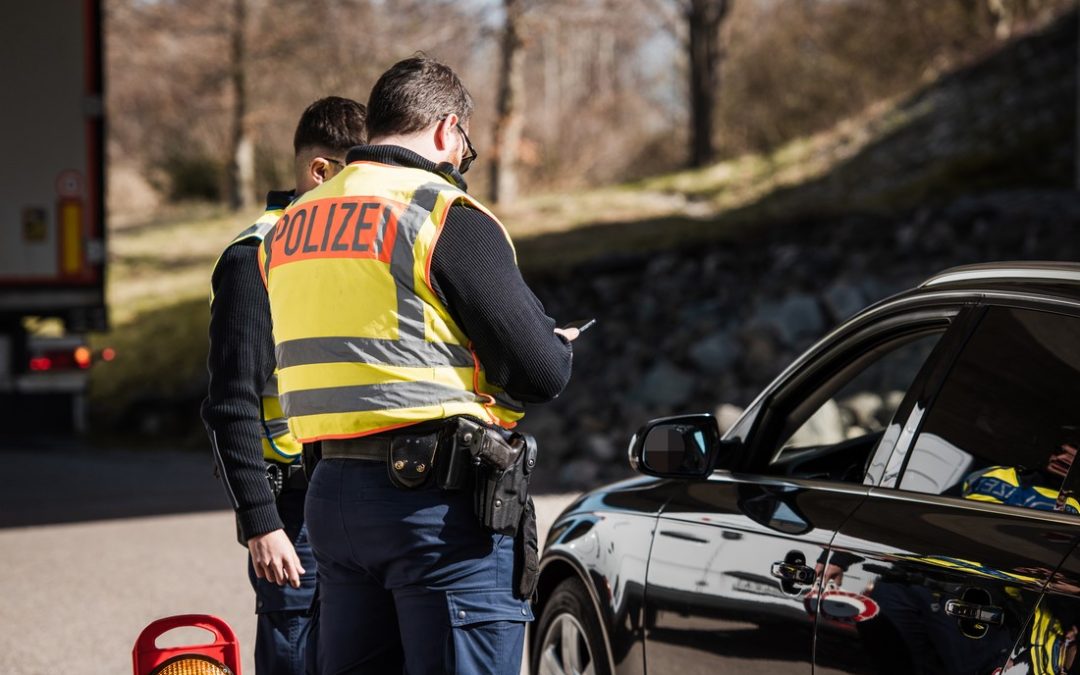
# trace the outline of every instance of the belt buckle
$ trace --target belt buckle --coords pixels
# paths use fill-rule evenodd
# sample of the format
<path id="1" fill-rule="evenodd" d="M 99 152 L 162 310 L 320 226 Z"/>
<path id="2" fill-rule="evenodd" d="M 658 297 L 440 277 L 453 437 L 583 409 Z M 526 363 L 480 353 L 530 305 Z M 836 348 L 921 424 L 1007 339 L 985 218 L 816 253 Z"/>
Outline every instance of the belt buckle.
<path id="1" fill-rule="evenodd" d="M 285 483 L 285 476 L 281 466 L 274 462 L 267 462 L 265 469 L 266 476 L 271 490 L 276 499 L 283 491 Z"/>

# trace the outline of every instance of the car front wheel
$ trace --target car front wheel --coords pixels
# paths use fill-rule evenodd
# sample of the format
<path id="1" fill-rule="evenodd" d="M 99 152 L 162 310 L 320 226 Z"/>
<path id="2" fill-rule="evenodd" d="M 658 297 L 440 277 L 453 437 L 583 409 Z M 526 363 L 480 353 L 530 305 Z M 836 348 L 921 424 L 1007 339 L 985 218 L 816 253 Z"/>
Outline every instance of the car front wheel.
<path id="1" fill-rule="evenodd" d="M 602 638 L 601 628 L 584 585 L 577 577 L 564 580 L 556 587 L 545 606 L 537 626 L 531 652 L 531 672 L 535 675 L 610 675 Z"/>

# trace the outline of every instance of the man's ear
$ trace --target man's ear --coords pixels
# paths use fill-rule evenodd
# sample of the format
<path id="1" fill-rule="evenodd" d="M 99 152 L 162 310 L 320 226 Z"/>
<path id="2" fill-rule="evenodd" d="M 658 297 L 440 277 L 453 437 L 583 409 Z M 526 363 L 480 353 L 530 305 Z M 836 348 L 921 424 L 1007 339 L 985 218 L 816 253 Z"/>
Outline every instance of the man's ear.
<path id="1" fill-rule="evenodd" d="M 446 117 L 438 122 L 435 129 L 435 136 L 434 140 L 436 149 L 440 152 L 446 152 L 452 147 L 454 142 L 455 128 L 459 120 L 456 114 L 451 113 Z"/>
<path id="2" fill-rule="evenodd" d="M 330 177 L 332 169 L 332 164 L 322 157 L 314 157 L 309 161 L 308 170 L 310 176 L 313 182 L 317 185 L 321 185 Z"/>

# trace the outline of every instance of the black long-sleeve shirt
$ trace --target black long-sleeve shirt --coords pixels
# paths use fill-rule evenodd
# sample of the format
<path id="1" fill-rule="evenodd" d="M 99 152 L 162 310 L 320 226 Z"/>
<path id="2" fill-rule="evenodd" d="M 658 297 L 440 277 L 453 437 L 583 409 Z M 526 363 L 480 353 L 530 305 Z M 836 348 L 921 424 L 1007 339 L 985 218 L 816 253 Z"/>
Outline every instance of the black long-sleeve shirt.
<path id="1" fill-rule="evenodd" d="M 264 386 L 275 367 L 269 301 L 258 270 L 258 241 L 249 240 L 229 246 L 223 254 L 212 277 L 214 296 L 209 327 L 210 345 L 208 364 L 210 375 L 208 394 L 202 405 L 202 417 L 209 433 L 217 465 L 236 514 L 240 537 L 245 540 L 284 527 L 267 480 L 261 440 L 263 436 L 261 398 Z"/>
<path id="2" fill-rule="evenodd" d="M 521 277 L 511 248 L 499 224 L 482 212 L 460 203 L 451 207 L 432 254 L 431 275 L 433 286 L 454 319 L 470 339 L 489 381 L 523 402 L 543 402 L 558 396 L 569 380 L 572 362 L 571 345 L 553 333 L 555 324 Z M 263 385 L 274 369 L 273 343 L 268 299 L 258 269 L 255 242 L 241 242 L 228 248 L 219 263 L 212 282 L 215 294 L 210 323 L 209 394 L 202 408 L 203 419 L 212 436 L 219 463 L 236 510 L 241 533 L 245 539 L 282 527 L 264 476 L 262 456 L 260 399 Z M 406 149 L 394 146 L 360 146 L 350 151 L 347 162 L 362 160 L 436 171 L 435 164 Z"/>

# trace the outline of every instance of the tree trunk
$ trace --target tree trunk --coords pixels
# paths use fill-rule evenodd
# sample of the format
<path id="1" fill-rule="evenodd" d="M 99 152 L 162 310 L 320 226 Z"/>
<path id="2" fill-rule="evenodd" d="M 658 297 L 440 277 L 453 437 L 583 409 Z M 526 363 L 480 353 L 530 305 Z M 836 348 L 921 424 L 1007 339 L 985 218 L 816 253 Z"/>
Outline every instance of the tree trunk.
<path id="1" fill-rule="evenodd" d="M 245 83 L 246 71 L 245 29 L 246 25 L 246 0 L 233 0 L 233 23 L 231 33 L 231 80 L 233 92 L 231 150 L 228 174 L 228 191 L 231 207 L 235 210 L 251 208 L 255 205 L 254 183 L 255 163 L 254 144 L 247 124 L 246 115 L 247 104 Z"/>
<path id="2" fill-rule="evenodd" d="M 522 31 L 523 0 L 504 0 L 505 22 L 502 40 L 496 115 L 494 130 L 494 145 L 490 171 L 489 198 L 492 203 L 513 201 L 517 195 L 517 161 L 523 126 L 524 84 L 524 55 Z"/>
<path id="3" fill-rule="evenodd" d="M 720 28 L 730 8 L 731 0 L 690 0 L 685 6 L 685 16 L 688 26 L 688 39 L 690 90 L 690 106 L 692 125 L 690 163 L 694 168 L 710 164 L 714 159 L 713 127 L 715 104 L 719 80 L 718 74 L 721 55 L 720 42 Z"/>

